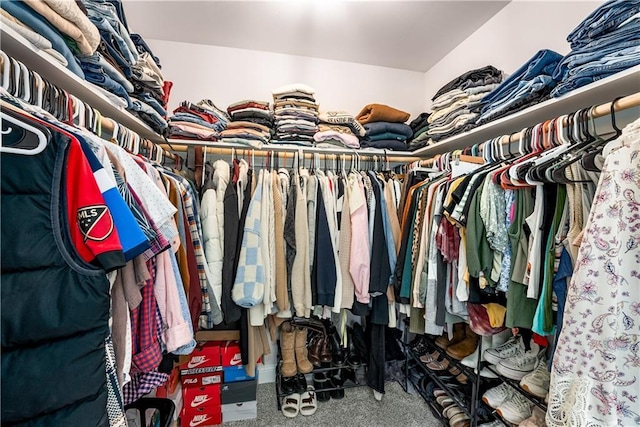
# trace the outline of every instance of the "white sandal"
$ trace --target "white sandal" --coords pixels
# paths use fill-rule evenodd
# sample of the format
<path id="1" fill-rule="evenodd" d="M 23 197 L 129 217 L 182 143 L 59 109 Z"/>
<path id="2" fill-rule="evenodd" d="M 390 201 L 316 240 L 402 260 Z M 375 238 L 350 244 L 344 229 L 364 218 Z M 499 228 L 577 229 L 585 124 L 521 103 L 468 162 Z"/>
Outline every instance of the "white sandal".
<path id="1" fill-rule="evenodd" d="M 300 399 L 299 410 L 300 414 L 307 416 L 313 415 L 317 409 L 317 403 L 315 390 L 313 386 L 309 385 L 307 391 L 302 394 Z"/>
<path id="2" fill-rule="evenodd" d="M 285 396 L 282 407 L 282 412 L 285 417 L 292 418 L 296 417 L 298 415 L 300 403 L 300 394 L 296 393 L 292 393 L 292 394 Z"/>

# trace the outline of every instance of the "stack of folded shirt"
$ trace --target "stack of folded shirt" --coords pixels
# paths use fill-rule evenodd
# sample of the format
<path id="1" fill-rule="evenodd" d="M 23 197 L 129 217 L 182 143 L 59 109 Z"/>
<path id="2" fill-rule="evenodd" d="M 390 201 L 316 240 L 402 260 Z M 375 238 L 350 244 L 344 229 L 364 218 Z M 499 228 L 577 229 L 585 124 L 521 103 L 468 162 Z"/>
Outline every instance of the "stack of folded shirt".
<path id="1" fill-rule="evenodd" d="M 354 149 L 360 148 L 360 143 L 358 138 L 348 126 L 342 125 L 323 123 L 321 122 L 318 126 L 318 132 L 313 136 L 317 147 L 326 147 L 328 148 L 337 146 L 340 147 L 344 147 Z"/>
<path id="2" fill-rule="evenodd" d="M 221 133 L 221 142 L 241 144 L 256 148 L 260 148 L 264 144 L 268 143 L 271 137 L 273 122 L 273 116 L 268 102 L 253 100 L 244 100 L 235 103 L 228 106 L 227 111 L 232 119 L 225 130 Z"/>
<path id="3" fill-rule="evenodd" d="M 438 141 L 469 130 L 477 126 L 476 121 L 479 116 L 483 98 L 498 86 L 502 79 L 502 72 L 491 65 L 482 68 L 469 71 L 457 77 L 438 90 L 432 101 L 432 112 L 428 119 L 429 128 L 426 134 L 422 137 L 424 142 L 429 139 L 433 141 Z"/>
<path id="4" fill-rule="evenodd" d="M 597 9 L 572 31 L 567 38 L 572 50 L 562 61 L 555 71 L 554 78 L 561 81 L 551 94 L 554 98 L 597 80 L 619 72 L 636 65 L 640 64 L 640 0 L 630 1 L 608 1 Z"/>
<path id="5" fill-rule="evenodd" d="M 412 121 L 411 121 L 409 125 L 413 133 L 412 138 L 408 142 L 408 148 L 410 151 L 414 151 L 427 145 L 431 143 L 431 141 L 427 132 L 429 128 L 429 124 L 428 120 L 430 113 L 426 112 L 422 113 Z"/>
<path id="6" fill-rule="evenodd" d="M 558 83 L 559 78 L 554 76 L 554 71 L 562 59 L 562 55 L 550 50 L 541 50 L 528 61 L 513 74 L 496 88 L 482 99 L 482 108 L 480 116 L 475 123 L 479 125 L 489 122 L 529 107 L 549 98 L 551 92 Z"/>
<path id="7" fill-rule="evenodd" d="M 275 136 L 271 142 L 281 144 L 293 144 L 307 146 L 313 146 L 314 142 L 314 136 L 318 129 L 318 104 L 314 97 L 314 90 L 308 86 L 301 84 L 293 84 L 273 90 L 275 123 Z"/>
<path id="8" fill-rule="evenodd" d="M 363 108 L 356 118 L 360 123 L 364 125 L 366 132 L 365 138 L 362 142 L 362 147 L 366 147 L 395 150 L 402 151 L 407 149 L 406 141 L 411 137 L 413 133 L 410 127 L 404 123 L 409 119 L 410 115 L 405 112 L 383 104 L 369 104 Z"/>
<path id="9" fill-rule="evenodd" d="M 174 110 L 173 115 L 169 120 L 169 134 L 171 138 L 184 139 L 191 139 L 215 141 L 219 139 L 219 134 L 227 127 L 228 117 L 208 100 L 204 100 L 197 104 L 194 104 L 187 101 L 182 102 L 179 107 Z"/>

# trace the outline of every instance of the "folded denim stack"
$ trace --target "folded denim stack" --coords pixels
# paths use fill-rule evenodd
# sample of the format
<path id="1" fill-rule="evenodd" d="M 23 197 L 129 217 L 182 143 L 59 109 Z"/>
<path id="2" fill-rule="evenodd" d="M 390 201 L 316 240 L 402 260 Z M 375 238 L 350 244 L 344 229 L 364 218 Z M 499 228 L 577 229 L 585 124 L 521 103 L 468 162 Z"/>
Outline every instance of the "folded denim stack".
<path id="1" fill-rule="evenodd" d="M 425 146 L 430 144 L 433 141 L 431 141 L 427 132 L 429 128 L 429 124 L 428 120 L 430 113 L 425 112 L 422 113 L 412 121 L 411 121 L 409 125 L 413 133 L 412 138 L 408 140 L 408 148 L 410 151 L 414 151 Z"/>
<path id="2" fill-rule="evenodd" d="M 209 100 L 204 100 L 196 104 L 186 101 L 182 102 L 179 107 L 174 110 L 173 115 L 169 120 L 169 137 L 179 139 L 193 139 L 200 140 L 217 141 L 221 132 L 226 128 L 229 118 L 223 111 L 218 108 Z"/>
<path id="3" fill-rule="evenodd" d="M 318 112 L 319 106 L 314 97 L 314 90 L 308 86 L 303 84 L 292 84 L 280 88 L 273 91 L 275 123 L 275 133 L 272 143 L 281 144 L 291 144 L 307 146 L 314 146 L 314 136 L 318 130 Z"/>
<path id="4" fill-rule="evenodd" d="M 402 151 L 407 150 L 407 146 L 406 142 L 413 134 L 411 128 L 404 123 L 411 117 L 408 113 L 383 104 L 369 104 L 363 108 L 356 118 L 364 127 L 366 131 L 365 139 L 361 143 L 361 147 L 395 150 Z"/>
<path id="5" fill-rule="evenodd" d="M 476 123 L 480 125 L 513 113 L 538 103 L 549 98 L 551 92 L 556 86 L 559 80 L 555 75 L 554 71 L 562 59 L 561 55 L 554 51 L 545 49 L 539 51 L 513 74 L 490 93 L 482 99 L 482 109 L 481 114 Z"/>
<path id="6" fill-rule="evenodd" d="M 571 32 L 567 38 L 572 48 L 571 52 L 565 56 L 555 71 L 554 76 L 557 80 L 562 80 L 552 92 L 550 96 L 557 97 L 583 86 L 634 66 L 640 64 L 640 0 L 610 0 L 598 8 Z"/>
<path id="7" fill-rule="evenodd" d="M 417 141 L 426 144 L 429 139 L 435 142 L 472 129 L 477 126 L 476 121 L 480 114 L 481 103 L 483 98 L 502 83 L 503 73 L 491 65 L 468 71 L 449 82 L 438 91 L 432 100 L 432 113 L 427 119 L 429 127 Z"/>

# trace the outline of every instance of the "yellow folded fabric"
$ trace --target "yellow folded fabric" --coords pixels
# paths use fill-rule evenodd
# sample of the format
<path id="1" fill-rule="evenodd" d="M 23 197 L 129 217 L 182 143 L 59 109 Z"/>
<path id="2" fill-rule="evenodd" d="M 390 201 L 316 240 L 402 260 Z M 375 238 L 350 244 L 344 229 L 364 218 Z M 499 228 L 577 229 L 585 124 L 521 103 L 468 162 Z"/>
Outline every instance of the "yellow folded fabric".
<path id="1" fill-rule="evenodd" d="M 506 307 L 496 303 L 482 304 L 486 308 L 490 323 L 493 328 L 503 327 L 506 313 Z"/>

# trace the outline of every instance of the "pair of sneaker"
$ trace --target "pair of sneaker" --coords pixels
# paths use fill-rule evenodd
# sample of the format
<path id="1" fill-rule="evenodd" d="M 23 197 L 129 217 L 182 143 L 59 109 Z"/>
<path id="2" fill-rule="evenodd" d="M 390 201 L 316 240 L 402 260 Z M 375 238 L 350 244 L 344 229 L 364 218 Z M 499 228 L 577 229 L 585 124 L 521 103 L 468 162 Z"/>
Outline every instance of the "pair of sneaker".
<path id="1" fill-rule="evenodd" d="M 494 365 L 498 373 L 508 378 L 519 381 L 526 375 L 534 371 L 538 365 L 541 357 L 543 354 L 539 345 L 532 341 L 530 346 L 530 350 L 526 350 L 523 342 L 521 336 L 515 336 L 499 347 L 487 349 L 484 354 L 485 360 Z"/>
<path id="2" fill-rule="evenodd" d="M 482 399 L 486 404 L 495 409 L 498 414 L 506 421 L 512 424 L 519 424 L 532 416 L 532 405 L 526 398 L 507 384 L 503 383 L 498 386 L 488 390 L 483 394 Z"/>

